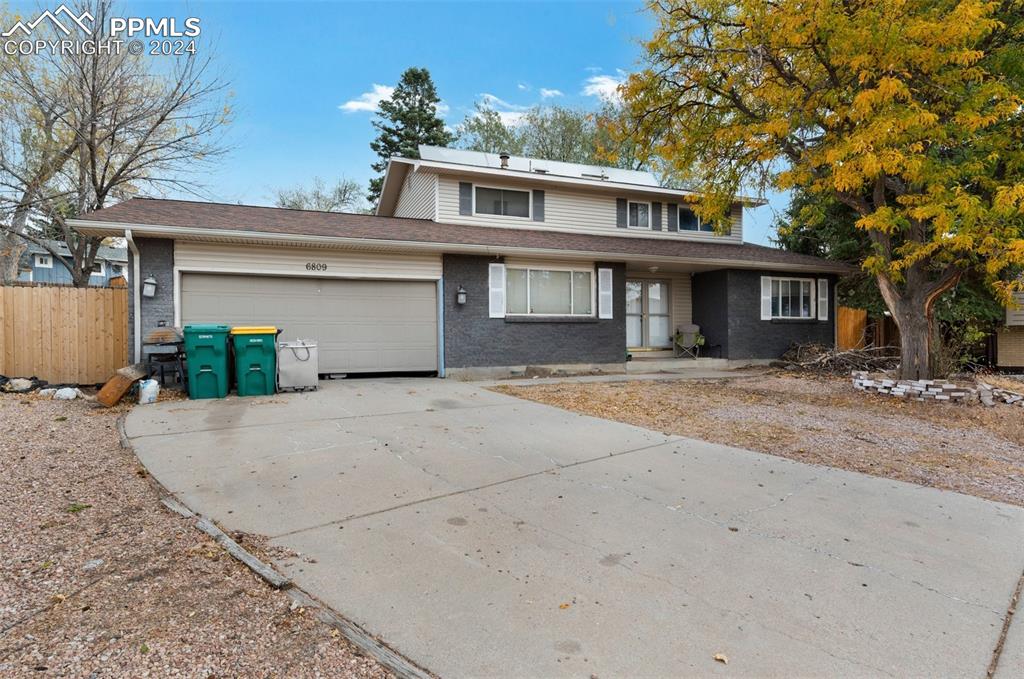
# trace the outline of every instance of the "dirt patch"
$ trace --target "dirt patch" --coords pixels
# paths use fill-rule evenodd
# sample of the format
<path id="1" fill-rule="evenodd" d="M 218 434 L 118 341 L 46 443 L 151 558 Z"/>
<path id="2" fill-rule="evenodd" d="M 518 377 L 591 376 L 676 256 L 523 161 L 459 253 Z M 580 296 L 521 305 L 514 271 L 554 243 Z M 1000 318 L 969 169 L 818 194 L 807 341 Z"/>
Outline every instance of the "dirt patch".
<path id="1" fill-rule="evenodd" d="M 945 489 L 1024 506 L 1024 421 L 1019 408 L 910 402 L 856 392 L 848 379 L 770 375 L 758 377 L 712 380 L 638 381 L 495 387 L 496 391 L 584 413 L 665 432 L 790 458 Z"/>
<path id="2" fill-rule="evenodd" d="M 0 674 L 7 676 L 301 676 L 386 677 L 389 673 L 303 609 L 293 609 L 289 597 L 273 590 L 185 520 L 164 509 L 134 455 L 120 448 L 115 420 L 129 405 L 108 410 L 84 401 L 58 402 L 36 396 L 0 395 L 0 488 L 0 630 Z"/>

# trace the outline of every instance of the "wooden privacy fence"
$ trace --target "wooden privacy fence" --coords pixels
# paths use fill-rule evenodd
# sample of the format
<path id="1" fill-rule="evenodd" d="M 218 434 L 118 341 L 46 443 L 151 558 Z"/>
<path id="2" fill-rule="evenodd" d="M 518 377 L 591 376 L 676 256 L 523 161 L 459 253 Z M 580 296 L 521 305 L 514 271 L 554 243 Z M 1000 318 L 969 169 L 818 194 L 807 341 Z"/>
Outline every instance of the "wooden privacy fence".
<path id="1" fill-rule="evenodd" d="M 88 384 L 105 382 L 117 368 L 123 367 L 128 359 L 128 292 L 126 288 L 79 288 L 63 286 L 0 286 L 0 374 L 10 377 L 25 377 L 34 376 L 52 383 Z"/>
<path id="2" fill-rule="evenodd" d="M 867 310 L 840 306 L 837 308 L 836 327 L 837 336 L 836 340 L 838 349 L 843 351 L 864 348 L 866 344 Z"/>

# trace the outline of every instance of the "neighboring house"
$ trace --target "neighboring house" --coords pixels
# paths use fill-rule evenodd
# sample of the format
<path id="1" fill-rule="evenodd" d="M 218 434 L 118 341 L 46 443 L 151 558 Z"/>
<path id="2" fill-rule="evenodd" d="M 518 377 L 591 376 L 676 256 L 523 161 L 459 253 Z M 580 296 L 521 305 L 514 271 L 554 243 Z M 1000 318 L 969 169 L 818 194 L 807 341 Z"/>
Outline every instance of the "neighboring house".
<path id="1" fill-rule="evenodd" d="M 35 243 L 26 243 L 27 249 L 20 258 L 18 280 L 28 282 L 62 284 L 69 284 L 73 283 L 70 271 L 45 248 Z M 110 279 L 118 276 L 127 277 L 127 266 L 128 262 L 127 249 L 100 246 L 90 278 L 89 285 L 104 286 L 109 284 Z M 60 255 L 70 261 L 71 253 L 64 243 L 50 240 L 49 245 Z"/>
<path id="2" fill-rule="evenodd" d="M 1001 368 L 1011 368 L 1024 369 L 1024 292 L 1014 293 L 1015 306 L 1006 308 L 1005 325 L 996 331 L 996 365 Z"/>
<path id="3" fill-rule="evenodd" d="M 391 159 L 376 216 L 169 200 L 133 199 L 74 221 L 76 228 L 89 235 L 128 237 L 136 279 L 156 280 L 155 296 L 139 297 L 139 280 L 133 284 L 133 337 L 143 336 L 156 326 L 210 322 L 278 325 L 284 338 L 310 338 L 320 341 L 320 372 L 436 371 L 441 375 L 546 365 L 622 368 L 628 353 L 654 355 L 670 349 L 675 328 L 692 322 L 700 325 L 709 355 L 742 360 L 776 359 L 794 342 L 834 343 L 834 281 L 848 269 L 834 262 L 743 242 L 743 212 L 761 202 L 739 197 L 732 208 L 730 233 L 718 235 L 689 209 L 690 192 L 663 187 L 648 173 L 422 146 L 422 159 Z"/>

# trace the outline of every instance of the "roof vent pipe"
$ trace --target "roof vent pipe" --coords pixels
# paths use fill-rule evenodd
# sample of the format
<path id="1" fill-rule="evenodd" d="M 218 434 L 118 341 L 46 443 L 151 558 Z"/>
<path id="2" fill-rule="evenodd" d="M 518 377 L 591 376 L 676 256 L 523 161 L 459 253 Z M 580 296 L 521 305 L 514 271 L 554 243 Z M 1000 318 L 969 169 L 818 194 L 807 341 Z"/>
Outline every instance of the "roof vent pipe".
<path id="1" fill-rule="evenodd" d="M 506 152 L 501 152 L 499 155 L 500 161 L 500 165 L 502 169 L 508 169 L 508 162 L 511 156 Z"/>

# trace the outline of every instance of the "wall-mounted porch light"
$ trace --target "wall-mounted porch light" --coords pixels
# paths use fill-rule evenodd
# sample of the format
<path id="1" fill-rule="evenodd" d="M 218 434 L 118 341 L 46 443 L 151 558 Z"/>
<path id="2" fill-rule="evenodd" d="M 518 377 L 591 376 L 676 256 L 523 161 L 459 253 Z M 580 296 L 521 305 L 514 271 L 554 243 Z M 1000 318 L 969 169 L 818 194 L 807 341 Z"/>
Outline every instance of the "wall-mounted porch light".
<path id="1" fill-rule="evenodd" d="M 148 298 L 154 297 L 157 289 L 157 282 L 151 274 L 143 281 L 142 288 L 142 296 Z"/>
<path id="2" fill-rule="evenodd" d="M 467 292 L 464 287 L 460 285 L 457 291 L 456 296 L 456 300 L 457 304 L 462 305 L 466 304 L 467 298 Z"/>

